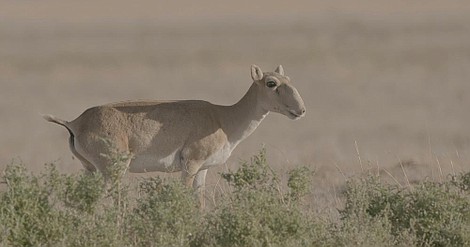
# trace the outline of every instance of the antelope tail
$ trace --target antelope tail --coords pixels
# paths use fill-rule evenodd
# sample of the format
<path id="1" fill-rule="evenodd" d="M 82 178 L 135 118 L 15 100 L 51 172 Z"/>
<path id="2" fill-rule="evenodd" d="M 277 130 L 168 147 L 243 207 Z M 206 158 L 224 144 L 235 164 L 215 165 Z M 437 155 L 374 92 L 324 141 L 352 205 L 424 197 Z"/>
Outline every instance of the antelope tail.
<path id="1" fill-rule="evenodd" d="M 68 126 L 66 121 L 55 117 L 51 115 L 45 114 L 46 115 L 42 115 L 42 116 L 46 121 L 58 124 L 66 128 L 69 132 L 71 136 L 75 136 L 74 135 L 72 131 Z"/>

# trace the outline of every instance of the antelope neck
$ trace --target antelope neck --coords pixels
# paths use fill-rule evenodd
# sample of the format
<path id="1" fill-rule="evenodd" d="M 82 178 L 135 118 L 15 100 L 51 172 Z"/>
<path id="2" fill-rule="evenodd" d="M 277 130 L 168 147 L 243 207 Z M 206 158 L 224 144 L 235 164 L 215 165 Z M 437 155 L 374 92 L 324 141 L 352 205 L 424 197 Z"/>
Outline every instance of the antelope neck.
<path id="1" fill-rule="evenodd" d="M 249 136 L 254 131 L 269 112 L 269 111 L 264 109 L 259 101 L 257 85 L 254 82 L 244 96 L 235 104 L 230 106 L 226 106 L 226 111 L 223 111 L 223 120 L 222 127 L 227 136 L 230 143 L 234 147 L 240 142 Z"/>

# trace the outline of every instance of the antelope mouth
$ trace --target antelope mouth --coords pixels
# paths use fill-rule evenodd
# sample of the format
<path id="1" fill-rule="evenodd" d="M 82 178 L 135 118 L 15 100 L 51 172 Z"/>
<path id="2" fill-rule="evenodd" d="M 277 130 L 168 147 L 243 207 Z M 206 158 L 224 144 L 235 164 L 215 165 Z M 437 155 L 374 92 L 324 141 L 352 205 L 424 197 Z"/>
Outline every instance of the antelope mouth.
<path id="1" fill-rule="evenodd" d="M 292 110 L 289 110 L 288 113 L 289 113 L 288 117 L 294 120 L 295 120 L 299 119 L 305 115 L 305 113 L 299 114 L 296 112 Z"/>

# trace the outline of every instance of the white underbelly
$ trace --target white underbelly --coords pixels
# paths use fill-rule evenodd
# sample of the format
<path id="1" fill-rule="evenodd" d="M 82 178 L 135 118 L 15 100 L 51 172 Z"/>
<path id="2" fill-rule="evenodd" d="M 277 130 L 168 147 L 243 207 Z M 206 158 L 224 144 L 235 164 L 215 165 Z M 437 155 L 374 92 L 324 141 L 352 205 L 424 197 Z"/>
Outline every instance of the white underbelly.
<path id="1" fill-rule="evenodd" d="M 181 151 L 179 149 L 164 157 L 160 156 L 150 153 L 146 153 L 135 155 L 132 160 L 129 167 L 129 172 L 135 173 L 156 172 L 154 171 L 163 172 L 176 172 L 181 171 L 181 167 L 182 167 L 180 155 Z M 204 162 L 201 169 L 206 169 L 211 167 L 215 165 L 220 165 L 225 163 L 230 156 L 233 149 L 230 145 L 227 145 L 222 148 L 218 150 L 208 157 Z"/>
<path id="2" fill-rule="evenodd" d="M 150 153 L 145 153 L 134 156 L 130 164 L 129 168 L 129 172 L 135 173 L 156 172 L 154 171 L 165 172 L 176 172 L 181 171 L 181 167 L 180 160 L 179 150 L 175 150 L 174 152 L 166 156 L 160 156 Z"/>

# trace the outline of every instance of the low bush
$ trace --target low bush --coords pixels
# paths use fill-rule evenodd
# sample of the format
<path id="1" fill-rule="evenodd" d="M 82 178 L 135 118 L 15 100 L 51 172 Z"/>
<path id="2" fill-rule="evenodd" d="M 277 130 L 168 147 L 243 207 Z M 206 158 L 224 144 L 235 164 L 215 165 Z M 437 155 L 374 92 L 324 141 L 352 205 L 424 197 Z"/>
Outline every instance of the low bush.
<path id="1" fill-rule="evenodd" d="M 291 198 L 298 199 L 304 194 L 310 183 L 308 176 L 309 172 L 307 168 L 300 168 L 290 172 L 289 185 L 290 192 L 283 192 L 279 179 L 274 171 L 267 165 L 265 152 L 263 149 L 257 156 L 253 157 L 250 163 L 246 162 L 236 171 L 222 174 L 222 176 L 234 189 L 232 194 L 226 195 L 222 203 L 206 216 L 203 229 L 197 237 L 194 246 L 293 246 L 305 244 L 311 240 L 310 233 L 311 222 L 308 215 L 301 211 L 300 203 L 293 203 Z"/>
<path id="2" fill-rule="evenodd" d="M 348 231 L 352 228 L 364 228 L 373 224 L 375 231 L 381 228 L 382 234 L 371 235 L 370 229 L 366 230 L 370 236 L 383 236 L 390 241 L 383 241 L 397 245 L 410 241 L 405 245 L 430 246 L 470 246 L 470 198 L 466 188 L 468 173 L 443 183 L 425 181 L 413 187 L 401 188 L 380 182 L 380 178 L 372 175 L 359 179 L 349 180 L 346 192 L 346 204 L 345 209 L 341 211 L 343 230 Z"/>
<path id="3" fill-rule="evenodd" d="M 215 199 L 215 206 L 202 211 L 198 208 L 194 190 L 185 187 L 178 181 L 157 178 L 143 179 L 138 184 L 127 184 L 120 180 L 125 168 L 120 165 L 120 159 L 116 159 L 116 166 L 109 172 L 116 175 L 105 181 L 100 174 L 60 174 L 53 165 L 48 165 L 40 175 L 31 174 L 20 164 L 9 165 L 4 172 L 3 181 L 7 188 L 0 193 L 0 246 L 470 246 L 470 173 L 450 177 L 448 181 L 440 183 L 426 181 L 411 187 L 401 187 L 383 183 L 378 176 L 368 174 L 348 180 L 343 197 L 345 204 L 338 219 L 316 213 L 310 207 L 306 197 L 310 190 L 313 172 L 305 166 L 288 171 L 285 184 L 279 175 L 270 168 L 266 160 L 266 154 L 263 149 L 259 154 L 241 165 L 239 169 L 221 174 L 232 192 L 221 195 Z"/>

